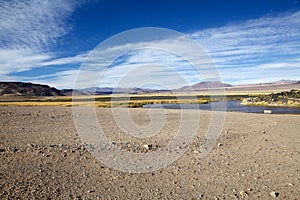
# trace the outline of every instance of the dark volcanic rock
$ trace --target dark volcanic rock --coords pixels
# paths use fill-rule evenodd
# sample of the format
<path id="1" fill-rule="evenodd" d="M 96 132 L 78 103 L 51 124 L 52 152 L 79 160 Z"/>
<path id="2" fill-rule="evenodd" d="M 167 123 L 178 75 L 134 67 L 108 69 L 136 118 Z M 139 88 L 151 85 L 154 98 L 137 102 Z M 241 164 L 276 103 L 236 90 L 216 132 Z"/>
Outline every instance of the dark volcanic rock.
<path id="1" fill-rule="evenodd" d="M 47 85 L 43 85 L 30 83 L 14 82 L 0 82 L 0 95 L 11 95 L 30 96 L 60 96 L 63 94 L 58 89 L 51 87 Z"/>

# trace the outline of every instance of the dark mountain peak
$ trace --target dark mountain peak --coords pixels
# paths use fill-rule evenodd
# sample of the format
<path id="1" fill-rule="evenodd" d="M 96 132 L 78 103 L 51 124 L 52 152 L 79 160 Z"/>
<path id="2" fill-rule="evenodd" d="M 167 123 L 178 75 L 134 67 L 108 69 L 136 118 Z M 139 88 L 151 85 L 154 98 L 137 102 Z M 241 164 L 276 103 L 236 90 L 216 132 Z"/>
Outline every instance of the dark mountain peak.
<path id="1" fill-rule="evenodd" d="M 63 94 L 57 89 L 53 87 L 51 87 L 47 85 L 38 84 L 34 84 L 29 82 L 28 83 L 22 82 L 0 82 L 0 95 L 9 95 L 28 96 L 59 96 Z"/>

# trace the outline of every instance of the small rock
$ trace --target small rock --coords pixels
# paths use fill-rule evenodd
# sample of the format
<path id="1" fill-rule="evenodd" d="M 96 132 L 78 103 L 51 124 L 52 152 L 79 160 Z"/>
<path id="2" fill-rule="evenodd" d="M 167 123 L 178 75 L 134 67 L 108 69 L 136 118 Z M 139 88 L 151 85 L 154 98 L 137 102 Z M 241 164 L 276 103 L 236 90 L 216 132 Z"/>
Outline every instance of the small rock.
<path id="1" fill-rule="evenodd" d="M 294 184 L 292 183 L 288 183 L 288 186 L 294 186 Z"/>
<path id="2" fill-rule="evenodd" d="M 148 150 L 152 149 L 152 145 L 150 144 L 151 145 L 146 144 L 142 146 Z"/>
<path id="3" fill-rule="evenodd" d="M 273 191 L 269 193 L 270 195 L 270 196 L 274 197 L 278 197 L 279 195 L 279 193 L 274 191 Z"/>
<path id="4" fill-rule="evenodd" d="M 242 198 L 246 196 L 247 196 L 247 191 L 246 193 L 243 189 L 242 191 L 239 192 L 241 193 L 239 193 Z"/>
<path id="5" fill-rule="evenodd" d="M 220 146 L 224 146 L 223 145 L 222 143 L 218 143 L 219 148 Z"/>
<path id="6" fill-rule="evenodd" d="M 37 147 L 37 145 L 33 143 L 31 143 L 30 146 L 33 147 Z"/>
<path id="7" fill-rule="evenodd" d="M 14 146 L 11 150 L 14 152 L 12 153 L 17 153 L 15 152 L 19 151 L 19 149 L 15 147 Z"/>
<path id="8" fill-rule="evenodd" d="M 193 152 L 196 154 L 201 153 L 199 150 L 194 150 Z"/>

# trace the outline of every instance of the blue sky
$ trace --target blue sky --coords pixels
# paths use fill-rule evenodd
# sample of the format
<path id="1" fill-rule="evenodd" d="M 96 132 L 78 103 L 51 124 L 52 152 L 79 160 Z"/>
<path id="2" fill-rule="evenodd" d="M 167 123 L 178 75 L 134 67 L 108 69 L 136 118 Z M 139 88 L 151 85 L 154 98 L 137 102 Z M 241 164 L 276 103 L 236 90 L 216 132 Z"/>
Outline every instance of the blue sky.
<path id="1" fill-rule="evenodd" d="M 159 27 L 171 29 L 185 34 L 199 44 L 211 59 L 224 82 L 235 84 L 241 84 L 276 81 L 282 79 L 300 80 L 300 2 L 296 0 L 225 1 L 190 1 L 162 1 L 122 0 L 75 1 L 59 0 L 45 1 L 29 0 L 25 1 L 19 0 L 5 1 L 0 1 L 0 81 L 22 81 L 46 84 L 60 88 L 73 88 L 77 73 L 82 63 L 98 44 L 120 32 L 141 27 Z M 138 50 L 128 54 L 115 61 L 114 66 L 106 70 L 106 73 L 99 82 L 101 86 L 113 86 L 125 76 L 134 82 L 121 82 L 118 86 L 124 87 L 141 86 L 142 80 L 149 79 L 155 84 L 156 80 L 160 78 L 168 79 L 173 88 L 180 87 L 187 83 L 192 84 L 202 81 L 185 61 L 179 60 L 177 56 L 166 54 L 166 52 L 154 50 Z M 179 82 L 172 79 L 175 74 L 162 67 L 158 67 L 153 65 L 167 65 L 183 76 L 186 81 Z M 96 72 L 92 74 L 85 73 L 87 78 L 85 86 L 96 86 L 87 81 Z M 139 71 L 140 66 L 143 71 Z"/>

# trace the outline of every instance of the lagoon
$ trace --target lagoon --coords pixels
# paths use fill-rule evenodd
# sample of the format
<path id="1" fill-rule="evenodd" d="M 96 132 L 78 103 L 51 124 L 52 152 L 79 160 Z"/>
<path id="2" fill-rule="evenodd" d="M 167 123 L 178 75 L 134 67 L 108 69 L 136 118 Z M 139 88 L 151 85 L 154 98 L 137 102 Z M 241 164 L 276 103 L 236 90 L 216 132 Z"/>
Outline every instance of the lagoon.
<path id="1" fill-rule="evenodd" d="M 242 101 L 234 100 L 227 100 L 229 101 L 225 101 L 211 102 L 207 104 L 152 104 L 144 105 L 143 108 L 155 108 L 176 109 L 194 109 L 207 110 L 236 112 L 255 113 L 259 113 L 263 114 L 265 109 L 266 110 L 272 110 L 272 113 L 277 114 L 300 114 L 300 108 L 296 107 L 286 107 L 264 106 L 249 106 L 240 104 L 241 102 Z"/>

